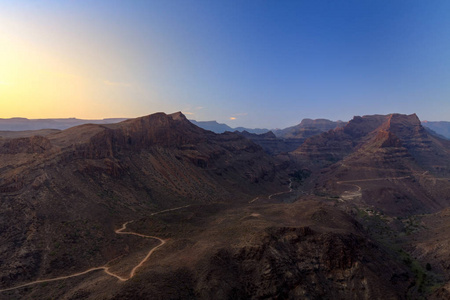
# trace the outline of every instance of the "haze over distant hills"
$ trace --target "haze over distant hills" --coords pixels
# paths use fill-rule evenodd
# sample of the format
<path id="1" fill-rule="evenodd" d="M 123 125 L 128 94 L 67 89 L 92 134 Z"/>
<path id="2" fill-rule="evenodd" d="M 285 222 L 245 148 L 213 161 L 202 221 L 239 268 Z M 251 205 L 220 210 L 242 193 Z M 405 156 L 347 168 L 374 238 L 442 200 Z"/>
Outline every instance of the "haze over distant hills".
<path id="1" fill-rule="evenodd" d="M 422 124 L 425 127 L 429 128 L 435 132 L 447 138 L 448 139 L 450 139 L 450 122 L 444 121 L 423 121 Z"/>
<path id="2" fill-rule="evenodd" d="M 85 124 L 107 124 L 120 122 L 126 120 L 125 118 L 112 118 L 97 120 L 91 120 L 72 118 L 45 119 L 38 119 L 16 118 L 11 118 L 9 119 L 0 119 L 0 131 L 24 131 L 28 130 L 51 129 L 57 129 L 61 130 L 80 125 Z"/>
<path id="3" fill-rule="evenodd" d="M 332 121 L 325 119 L 311 119 L 305 118 L 299 124 L 283 129 L 248 128 L 240 127 L 233 128 L 226 124 L 213 121 L 203 121 L 189 120 L 194 124 L 204 129 L 212 131 L 216 133 L 222 133 L 226 131 L 237 131 L 241 132 L 245 131 L 256 134 L 263 134 L 272 131 L 278 138 L 306 138 L 319 133 L 338 127 L 344 126 L 346 122 L 342 121 Z M 21 131 L 47 129 L 57 129 L 61 130 L 84 124 L 108 124 L 120 122 L 126 120 L 126 118 L 118 118 L 96 119 L 89 120 L 85 119 L 69 118 L 45 119 L 36 119 L 18 118 L 0 119 L 0 131 Z M 423 121 L 422 125 L 445 137 L 450 139 L 450 122 L 442 121 Z"/>
<path id="4" fill-rule="evenodd" d="M 216 133 L 222 133 L 228 131 L 232 132 L 235 131 L 241 131 L 239 132 L 246 131 L 252 133 L 258 134 L 262 134 L 267 132 L 270 130 L 266 129 L 260 129 L 258 128 L 254 129 L 241 127 L 233 128 L 225 124 L 216 122 L 217 121 L 202 121 L 190 120 L 192 123 L 204 129 L 212 131 Z"/>
<path id="5" fill-rule="evenodd" d="M 312 136 L 335 128 L 344 126 L 346 122 L 340 121 L 336 121 L 336 122 L 325 119 L 303 119 L 300 124 L 283 129 L 273 130 L 274 134 L 279 137 L 284 138 L 307 138 Z"/>

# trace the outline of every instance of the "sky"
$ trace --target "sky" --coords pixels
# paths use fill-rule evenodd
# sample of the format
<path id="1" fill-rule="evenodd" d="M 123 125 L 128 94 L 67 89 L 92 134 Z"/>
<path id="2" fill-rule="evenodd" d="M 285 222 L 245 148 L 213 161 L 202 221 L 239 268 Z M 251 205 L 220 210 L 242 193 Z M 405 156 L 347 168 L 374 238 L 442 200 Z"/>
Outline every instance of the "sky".
<path id="1" fill-rule="evenodd" d="M 61 118 L 74 117 L 88 119 L 123 117 L 130 118 L 161 112 L 171 113 L 181 111 L 189 118 L 201 121 L 214 120 L 235 127 L 283 128 L 297 124 L 304 118 L 323 118 L 346 121 L 357 115 L 400 113 L 417 113 L 422 120 L 437 121 L 450 121 L 450 1 L 381 0 L 329 1 L 202 0 L 64 1 L 15 1 L 0 0 L 0 118 L 22 117 L 31 118 Z"/>

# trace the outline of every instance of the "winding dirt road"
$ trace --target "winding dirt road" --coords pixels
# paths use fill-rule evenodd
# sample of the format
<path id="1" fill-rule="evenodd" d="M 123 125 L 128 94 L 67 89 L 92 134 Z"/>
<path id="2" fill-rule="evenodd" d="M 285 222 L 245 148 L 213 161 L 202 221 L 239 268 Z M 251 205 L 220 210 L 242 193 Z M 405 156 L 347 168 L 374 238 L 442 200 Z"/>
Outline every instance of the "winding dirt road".
<path id="1" fill-rule="evenodd" d="M 183 206 L 170 209 L 168 209 L 160 211 L 150 214 L 150 216 L 151 216 L 162 213 L 170 211 L 178 210 L 184 208 L 190 207 L 192 205 L 187 205 Z"/>
<path id="2" fill-rule="evenodd" d="M 268 199 L 270 199 L 274 196 L 280 195 L 282 194 L 289 193 L 293 191 L 292 186 L 292 179 L 289 179 L 289 191 L 282 192 L 276 193 L 269 195 Z"/>
<path id="3" fill-rule="evenodd" d="M 4 289 L 0 289 L 0 292 L 3 292 L 18 289 L 24 287 L 42 283 L 57 281 L 80 276 L 99 270 L 103 270 L 107 275 L 117 278 L 119 281 L 123 282 L 128 280 L 135 276 L 136 272 L 150 257 L 159 247 L 163 246 L 167 242 L 164 239 L 154 236 L 145 235 L 133 232 L 125 231 L 128 224 L 134 221 L 128 221 L 123 224 L 121 228 L 115 230 L 115 234 L 129 235 L 133 235 L 141 237 L 146 238 L 156 239 L 160 241 L 160 244 L 152 248 L 147 254 L 144 259 L 139 262 L 131 271 L 128 277 L 122 277 L 109 271 L 108 262 L 104 266 L 96 267 L 89 269 L 85 271 L 65 276 L 62 276 L 50 279 L 46 279 L 38 280 L 17 286 Z M 189 205 L 184 206 L 165 210 L 153 213 L 151 215 L 172 211 L 188 207 Z"/>
<path id="4" fill-rule="evenodd" d="M 353 183 L 356 182 L 366 182 L 373 181 L 394 180 L 399 180 L 404 179 L 411 178 L 411 176 L 404 176 L 402 177 L 394 177 L 382 178 L 364 179 L 350 180 L 342 181 L 338 181 L 335 183 L 345 185 L 354 186 L 358 189 L 355 191 L 344 191 L 340 198 L 342 200 L 349 201 L 347 200 L 352 200 L 358 197 L 362 197 L 362 188 L 358 185 Z"/>
<path id="5" fill-rule="evenodd" d="M 268 199 L 270 199 L 274 196 L 283 194 L 292 192 L 293 191 L 292 186 L 292 179 L 289 179 L 290 184 L 289 185 L 289 191 L 275 193 L 268 196 Z M 257 200 L 263 196 L 259 196 L 255 198 L 248 202 L 248 203 L 252 203 L 256 201 Z"/>

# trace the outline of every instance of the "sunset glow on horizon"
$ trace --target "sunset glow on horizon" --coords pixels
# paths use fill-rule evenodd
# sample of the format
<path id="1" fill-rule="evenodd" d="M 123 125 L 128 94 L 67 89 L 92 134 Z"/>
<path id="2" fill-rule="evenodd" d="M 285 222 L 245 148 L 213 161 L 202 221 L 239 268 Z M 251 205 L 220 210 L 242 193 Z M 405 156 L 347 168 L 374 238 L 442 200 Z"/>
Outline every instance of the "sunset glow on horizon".
<path id="1" fill-rule="evenodd" d="M 96 72 L 96 60 L 92 61 L 87 57 L 83 60 L 82 64 L 78 64 L 63 53 L 53 53 L 51 47 L 31 41 L 27 41 L 23 36 L 28 36 L 23 24 L 19 24 L 15 35 L 6 32 L 4 28 L 15 28 L 11 24 L 1 24 L 0 39 L 0 85 L 1 105 L 0 118 L 18 117 L 37 118 L 54 118 L 75 117 L 89 119 L 103 118 L 109 116 L 134 116 L 137 112 L 131 111 L 122 105 L 114 105 L 114 101 L 119 99 L 114 94 L 118 92 L 125 98 L 125 90 L 131 85 L 109 80 Z"/>
<path id="2" fill-rule="evenodd" d="M 93 119 L 142 116 L 161 111 L 168 113 L 182 111 L 192 119 L 203 120 L 232 121 L 240 126 L 273 128 L 294 125 L 304 118 L 326 118 L 334 120 L 349 120 L 353 115 L 399 113 L 417 113 L 420 118 L 430 120 L 450 120 L 450 56 L 450 2 L 438 1 L 429 4 L 419 1 L 378 2 L 343 1 L 335 4 L 327 1 L 289 1 L 282 3 L 267 1 L 196 1 L 188 3 L 181 1 L 97 1 L 93 3 L 82 1 L 6 1 L 0 15 L 0 118 L 22 117 L 31 118 L 75 118 Z"/>

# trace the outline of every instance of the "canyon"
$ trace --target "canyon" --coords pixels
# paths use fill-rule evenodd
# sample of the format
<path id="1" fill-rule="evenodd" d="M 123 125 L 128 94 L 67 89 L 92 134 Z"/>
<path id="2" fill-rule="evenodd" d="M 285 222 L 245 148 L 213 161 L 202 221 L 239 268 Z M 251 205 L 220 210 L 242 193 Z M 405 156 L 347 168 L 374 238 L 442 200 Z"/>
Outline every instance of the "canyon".
<path id="1" fill-rule="evenodd" d="M 396 114 L 355 117 L 348 122 L 333 122 L 326 120 L 305 120 L 297 127 L 259 134 L 244 131 L 217 133 L 197 127 L 179 112 L 171 114 L 159 113 L 134 119 L 102 124 L 85 124 L 65 129 L 41 129 L 34 131 L 5 131 L 0 134 L 0 262 L 0 299 L 342 299 L 442 299 L 450 296 L 448 255 L 450 215 L 450 141 L 426 129 L 417 116 Z"/>

